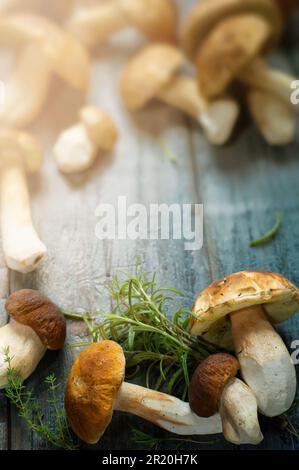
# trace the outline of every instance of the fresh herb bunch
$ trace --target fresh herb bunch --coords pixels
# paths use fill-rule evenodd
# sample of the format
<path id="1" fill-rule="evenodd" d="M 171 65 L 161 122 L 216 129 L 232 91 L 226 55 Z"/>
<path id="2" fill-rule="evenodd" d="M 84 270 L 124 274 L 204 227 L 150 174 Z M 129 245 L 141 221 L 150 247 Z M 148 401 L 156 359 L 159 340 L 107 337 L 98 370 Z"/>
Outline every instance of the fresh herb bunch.
<path id="1" fill-rule="evenodd" d="M 77 444 L 70 431 L 64 409 L 60 404 L 60 400 L 58 392 L 59 386 L 54 374 L 49 375 L 44 381 L 48 390 L 48 398 L 46 402 L 48 409 L 53 410 L 54 421 L 52 426 L 45 422 L 44 415 L 39 402 L 34 395 L 32 390 L 28 390 L 25 386 L 23 380 L 18 376 L 11 363 L 11 358 L 9 355 L 9 348 L 6 348 L 4 352 L 5 361 L 7 364 L 7 385 L 5 389 L 5 394 L 12 404 L 17 408 L 19 415 L 24 421 L 28 428 L 40 436 L 43 440 L 48 442 L 57 447 L 67 450 L 73 450 L 77 448 Z"/>
<path id="2" fill-rule="evenodd" d="M 105 339 L 111 339 L 117 342 L 123 347 L 126 358 L 127 377 L 131 378 L 145 371 L 145 382 L 147 387 L 159 390 L 166 387 L 168 393 L 180 396 L 185 399 L 191 375 L 200 361 L 213 353 L 218 352 L 215 346 L 199 338 L 195 338 L 188 332 L 187 327 L 192 312 L 181 307 L 175 310 L 170 319 L 167 314 L 167 310 L 177 302 L 176 296 L 184 296 L 181 292 L 175 289 L 167 289 L 158 287 L 155 278 L 155 274 L 143 273 L 138 263 L 134 274 L 122 273 L 124 278 L 121 282 L 115 277 L 108 286 L 114 305 L 113 311 L 109 314 L 97 311 L 97 316 L 65 314 L 73 318 L 84 318 L 93 342 Z M 85 343 L 76 343 L 72 346 L 81 346 Z"/>

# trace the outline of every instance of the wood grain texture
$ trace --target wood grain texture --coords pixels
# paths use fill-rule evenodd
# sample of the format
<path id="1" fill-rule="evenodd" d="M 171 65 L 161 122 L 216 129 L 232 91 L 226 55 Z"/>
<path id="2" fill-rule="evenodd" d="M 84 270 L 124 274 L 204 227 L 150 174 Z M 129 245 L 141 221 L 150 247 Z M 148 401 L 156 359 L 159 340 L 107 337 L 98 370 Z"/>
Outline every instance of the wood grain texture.
<path id="1" fill-rule="evenodd" d="M 45 164 L 40 174 L 30 180 L 34 218 L 38 231 L 48 248 L 47 258 L 35 273 L 27 276 L 7 271 L 0 254 L 0 290 L 2 299 L 19 288 L 28 287 L 39 289 L 59 304 L 63 309 L 73 311 L 102 309 L 109 312 L 110 300 L 104 285 L 119 268 L 131 269 L 139 255 L 146 270 L 156 270 L 161 284 L 177 287 L 187 293 L 186 305 L 190 306 L 196 294 L 214 280 L 239 269 L 256 268 L 280 271 L 299 285 L 299 188 L 298 184 L 299 164 L 298 156 L 299 142 L 285 148 L 274 149 L 267 146 L 252 125 L 248 125 L 231 144 L 219 149 L 209 145 L 196 124 L 165 106 L 155 102 L 145 110 L 132 115 L 126 112 L 117 93 L 119 74 L 131 55 L 143 44 L 143 39 L 129 31 L 121 35 L 105 47 L 97 50 L 94 59 L 92 83 L 87 98 L 88 102 L 99 105 L 114 117 L 120 130 L 120 141 L 114 154 L 102 156 L 90 171 L 75 177 L 66 177 L 58 173 L 53 160 L 52 147 L 59 131 L 75 121 L 78 110 L 85 98 L 57 81 L 53 82 L 45 112 L 32 129 L 41 139 L 46 150 Z M 205 236 L 203 249 L 196 252 L 185 251 L 183 241 L 100 241 L 95 236 L 96 215 L 95 210 L 100 203 L 115 203 L 119 195 L 126 196 L 128 203 L 203 203 L 205 211 Z M 0 449 L 44 449 L 44 444 L 26 429 L 14 409 L 10 410 L 0 391 Z M 99 445 L 102 449 L 124 449 L 137 447 L 130 440 L 129 429 L 133 426 L 147 432 L 161 436 L 166 434 L 139 419 L 116 412 L 112 423 Z M 41 400 L 45 399 L 46 390 L 41 380 L 48 374 L 54 371 L 63 385 L 75 353 L 73 349 L 56 353 L 48 353 L 28 382 L 37 391 Z M 265 439 L 259 449 L 299 449 L 298 440 L 280 429 L 271 420 L 263 419 L 262 423 Z M 283 211 L 283 227 L 275 241 L 264 248 L 249 249 L 249 241 L 264 233 L 272 225 L 275 209 Z M 288 40 L 288 50 L 272 59 L 299 74 L 298 40 L 298 29 L 292 26 Z M 279 329 L 289 347 L 292 340 L 299 338 L 299 317 L 282 325 Z M 158 142 L 162 136 L 177 156 L 177 163 L 168 162 Z M 237 449 L 217 436 L 217 443 L 194 446 L 199 449 Z M 68 325 L 68 339 L 86 335 L 82 325 L 71 321 Z M 179 1 L 183 16 L 195 1 Z M 298 412 L 293 417 L 294 424 L 299 424 Z M 50 420 L 49 411 L 45 406 L 45 417 Z M 175 444 L 168 443 L 164 448 L 174 448 Z M 182 448 L 193 448 L 187 442 Z"/>

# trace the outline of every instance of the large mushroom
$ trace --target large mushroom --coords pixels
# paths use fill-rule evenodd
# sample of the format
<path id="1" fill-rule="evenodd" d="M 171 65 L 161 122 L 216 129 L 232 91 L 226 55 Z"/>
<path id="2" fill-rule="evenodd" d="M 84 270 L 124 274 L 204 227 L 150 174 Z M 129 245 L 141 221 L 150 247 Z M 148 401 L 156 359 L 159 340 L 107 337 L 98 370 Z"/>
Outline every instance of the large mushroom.
<path id="1" fill-rule="evenodd" d="M 209 139 L 212 143 L 220 145 L 226 142 L 232 134 L 239 112 L 239 107 L 233 98 L 226 97 L 220 98 L 208 104 L 197 89 L 195 79 L 177 73 L 184 60 L 182 53 L 176 48 L 170 45 L 156 44 L 147 47 L 130 60 L 123 72 L 120 83 L 120 93 L 127 108 L 132 111 L 140 109 L 155 98 L 182 111 L 196 120 L 200 123 Z"/>
<path id="2" fill-rule="evenodd" d="M 131 26 L 135 28 L 152 40 L 166 42 L 174 42 L 176 38 L 177 16 L 177 8 L 172 0 L 112 0 L 88 7 L 80 7 L 75 10 L 68 23 L 70 31 L 77 35 L 83 43 L 90 47 L 104 42 L 116 32 Z"/>
<path id="3" fill-rule="evenodd" d="M 192 317 L 190 325 L 191 334 L 203 336 L 211 340 L 225 338 L 228 347 L 229 330 L 231 330 L 235 351 L 239 360 L 242 377 L 255 395 L 259 409 L 264 415 L 271 417 L 279 415 L 288 410 L 292 403 L 296 392 L 296 378 L 295 369 L 288 351 L 281 338 L 272 325 L 284 321 L 293 315 L 299 308 L 299 290 L 287 279 L 279 274 L 266 271 L 244 271 L 228 276 L 206 288 L 196 299 L 193 309 L 195 315 L 198 319 Z"/>
<path id="4" fill-rule="evenodd" d="M 1 223 L 3 250 L 8 267 L 19 272 L 26 273 L 33 271 L 43 258 L 46 252 L 46 247 L 40 240 L 33 226 L 30 207 L 30 200 L 28 188 L 26 180 L 26 171 L 31 172 L 35 172 L 40 168 L 42 161 L 42 152 L 39 143 L 29 134 L 9 129 L 0 129 L 0 189 L 1 211 Z"/>
<path id="5" fill-rule="evenodd" d="M 229 441 L 235 444 L 251 444 L 255 445 L 261 442 L 263 438 L 259 425 L 257 410 L 257 402 L 255 397 L 250 389 L 246 384 L 236 377 L 239 368 L 239 364 L 236 358 L 226 353 L 219 353 L 210 356 L 201 362 L 195 371 L 191 380 L 189 388 L 189 398 L 190 408 L 198 415 L 202 417 L 209 417 L 214 415 L 219 412 L 221 417 L 224 437 Z"/>
<path id="6" fill-rule="evenodd" d="M 104 433 L 111 421 L 114 409 L 131 413 L 143 418 L 171 432 L 182 435 L 209 434 L 220 433 L 222 429 L 219 415 L 217 414 L 209 418 L 202 418 L 193 413 L 189 404 L 169 395 L 132 384 L 124 382 L 125 366 L 125 358 L 121 346 L 112 341 L 105 340 L 91 345 L 80 353 L 72 366 L 65 391 L 65 407 L 71 428 L 78 437 L 89 444 L 97 443 Z"/>
<path id="7" fill-rule="evenodd" d="M 49 299 L 37 291 L 25 289 L 16 292 L 9 297 L 5 306 L 7 311 L 11 318 L 8 324 L 0 328 L 0 388 L 4 388 L 7 383 L 7 354 L 11 361 L 11 366 L 19 377 L 25 380 L 31 375 L 44 355 L 47 349 L 52 350 L 57 350 L 63 347 L 66 334 L 66 327 L 65 318 L 54 303 Z"/>
<path id="8" fill-rule="evenodd" d="M 60 170 L 65 173 L 75 173 L 83 171 L 92 166 L 99 151 L 110 152 L 115 146 L 118 136 L 118 132 L 115 124 L 109 115 L 96 107 L 90 105 L 83 108 L 80 112 L 80 122 L 77 124 L 63 131 L 58 138 L 54 148 L 54 154 L 57 165 Z"/>

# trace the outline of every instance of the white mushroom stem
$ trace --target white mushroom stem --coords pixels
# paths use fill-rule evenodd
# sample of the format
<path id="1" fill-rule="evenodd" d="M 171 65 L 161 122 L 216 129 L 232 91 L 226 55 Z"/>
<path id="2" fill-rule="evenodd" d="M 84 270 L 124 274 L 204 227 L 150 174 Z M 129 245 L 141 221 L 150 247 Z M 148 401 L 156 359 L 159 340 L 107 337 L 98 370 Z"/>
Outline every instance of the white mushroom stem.
<path id="1" fill-rule="evenodd" d="M 234 99 L 227 97 L 221 98 L 209 103 L 201 96 L 196 80 L 183 76 L 177 76 L 160 91 L 157 97 L 162 101 L 184 112 L 199 122 L 206 134 L 210 142 L 216 145 L 221 145 L 227 142 L 231 136 L 239 115 L 239 107 L 237 103 Z"/>
<path id="2" fill-rule="evenodd" d="M 251 86 L 272 94 L 291 107 L 291 95 L 292 91 L 291 84 L 296 78 L 284 72 L 270 68 L 264 60 L 260 59 L 256 59 L 249 64 L 241 73 L 239 76 L 240 81 L 247 85 Z M 294 106 L 292 108 L 299 108 Z"/>
<path id="3" fill-rule="evenodd" d="M 276 96 L 267 92 L 256 89 L 250 89 L 247 94 L 247 99 L 250 111 L 256 124 L 266 141 L 271 145 L 286 145 L 294 141 L 296 136 L 296 115 L 294 109 L 287 103 Z"/>
<path id="4" fill-rule="evenodd" d="M 221 420 L 219 414 L 217 414 L 209 418 L 203 418 L 196 415 L 190 408 L 189 404 L 169 395 L 124 382 L 121 387 L 117 397 L 115 408 L 117 410 L 131 413 L 151 422 L 170 432 L 181 435 L 204 435 L 220 433 L 222 432 Z"/>
<path id="5" fill-rule="evenodd" d="M 258 418 L 258 408 L 256 399 L 253 393 L 245 383 L 236 378 L 232 378 L 226 385 L 223 390 L 220 401 L 220 406 L 219 410 L 222 422 L 224 436 L 228 441 L 238 445 L 243 444 L 248 444 L 257 445 L 264 439 L 260 429 Z"/>
<path id="6" fill-rule="evenodd" d="M 99 43 L 105 42 L 112 34 L 124 28 L 128 23 L 126 16 L 122 10 L 121 6 L 118 1 L 107 1 L 89 8 L 78 8 L 70 18 L 68 28 L 88 46 L 91 47 Z"/>
<path id="7" fill-rule="evenodd" d="M 296 389 L 296 378 L 295 369 L 288 351 L 280 336 L 274 329 L 267 318 L 262 306 L 254 306 L 235 312 L 230 315 L 235 348 L 240 364 L 241 372 L 244 379 L 253 392 L 256 398 L 260 412 L 265 415 L 271 417 L 279 415 L 288 410 L 294 400 Z"/>
<path id="8" fill-rule="evenodd" d="M 5 256 L 7 264 L 11 269 L 24 273 L 32 272 L 41 260 L 46 252 L 46 247 L 40 240 L 33 226 L 31 215 L 29 194 L 26 180 L 25 165 L 22 161 L 21 156 L 17 150 L 8 149 L 0 151 L 0 189 L 1 211 L 1 222 L 3 246 Z"/>
<path id="9" fill-rule="evenodd" d="M 84 124 L 80 123 L 62 132 L 55 145 L 53 150 L 55 159 L 58 167 L 61 172 L 69 174 L 74 173 L 81 172 L 89 168 L 95 160 L 97 151 L 97 146 L 92 141 Z"/>
<path id="10" fill-rule="evenodd" d="M 8 365 L 5 361 L 6 357 L 6 351 L 11 361 L 11 365 L 19 377 L 25 380 L 27 378 L 33 373 L 46 351 L 46 349 L 42 344 L 38 336 L 30 327 L 22 325 L 12 320 L 11 319 L 10 323 L 0 328 L 0 388 L 4 388 L 7 383 L 7 369 Z"/>

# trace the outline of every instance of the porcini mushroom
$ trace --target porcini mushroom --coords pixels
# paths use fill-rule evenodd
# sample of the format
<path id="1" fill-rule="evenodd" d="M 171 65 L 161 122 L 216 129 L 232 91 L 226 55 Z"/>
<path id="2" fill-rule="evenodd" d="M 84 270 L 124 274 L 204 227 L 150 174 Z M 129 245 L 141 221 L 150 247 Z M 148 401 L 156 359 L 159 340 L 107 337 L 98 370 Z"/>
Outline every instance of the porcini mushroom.
<path id="1" fill-rule="evenodd" d="M 44 54 L 49 61 L 52 71 L 59 76 L 70 85 L 80 90 L 85 91 L 89 85 L 90 71 L 90 58 L 88 53 L 84 46 L 78 41 L 76 37 L 66 32 L 52 21 L 40 15 L 32 13 L 13 13 L 0 16 L 0 44 L 4 44 L 7 46 L 19 46 L 23 47 L 27 42 L 38 42 Z"/>
<path id="2" fill-rule="evenodd" d="M 219 145 L 225 143 L 231 135 L 239 114 L 239 108 L 237 104 L 232 98 L 226 97 L 221 98 L 211 103 L 207 103 L 200 94 L 195 80 L 186 76 L 178 75 L 176 73 L 183 63 L 184 58 L 181 52 L 173 46 L 162 44 L 156 44 L 147 47 L 136 55 L 129 63 L 123 72 L 120 83 L 120 92 L 127 109 L 134 111 L 141 108 L 154 98 L 159 100 L 184 112 L 199 122 L 211 142 Z"/>
<path id="3" fill-rule="evenodd" d="M 43 258 L 46 252 L 46 247 L 40 240 L 33 226 L 31 217 L 29 193 L 26 181 L 26 170 L 30 172 L 35 172 L 40 168 L 42 161 L 42 152 L 39 144 L 33 137 L 28 134 L 9 129 L 0 129 L 0 186 L 2 239 L 4 254 L 8 267 L 19 272 L 26 273 L 33 271 Z"/>
<path id="4" fill-rule="evenodd" d="M 97 443 L 110 423 L 114 410 L 118 410 L 132 413 L 149 421 L 173 433 L 185 435 L 190 434 L 213 434 L 221 432 L 221 421 L 218 414 L 208 418 L 201 418 L 191 411 L 189 404 L 169 395 L 132 384 L 124 382 L 125 366 L 125 358 L 121 346 L 112 341 L 105 340 L 91 345 L 79 354 L 72 367 L 67 383 L 65 395 L 65 407 L 71 428 L 78 437 L 89 444 Z"/>
<path id="5" fill-rule="evenodd" d="M 108 114 L 93 106 L 85 106 L 80 113 L 80 123 L 75 125 L 61 133 L 54 147 L 54 156 L 59 169 L 65 173 L 74 173 L 83 171 L 90 167 L 94 162 L 98 151 L 110 152 L 114 147 L 118 137 L 118 132 L 115 124 Z"/>
<path id="6" fill-rule="evenodd" d="M 251 390 L 240 380 L 236 376 L 239 368 L 239 364 L 236 358 L 226 353 L 218 353 L 210 356 L 201 362 L 193 374 L 189 387 L 189 398 L 190 408 L 198 415 L 202 417 L 211 417 L 219 411 L 221 417 L 224 437 L 229 441 L 235 444 L 259 444 L 263 438 L 259 425 L 257 413 L 257 402 Z"/>
<path id="7" fill-rule="evenodd" d="M 177 8 L 172 0 L 113 0 L 89 7 L 82 7 L 75 10 L 68 23 L 69 30 L 78 36 L 83 43 L 90 47 L 106 41 L 114 33 L 131 26 L 135 28 L 152 40 L 166 42 L 174 42 L 176 37 L 177 15 Z"/>
<path id="8" fill-rule="evenodd" d="M 0 388 L 5 388 L 7 380 L 7 353 L 11 361 L 11 366 L 19 377 L 25 380 L 31 375 L 44 355 L 47 349 L 52 350 L 57 350 L 63 347 L 66 333 L 66 325 L 64 317 L 61 313 L 56 305 L 49 299 L 37 291 L 26 289 L 15 292 L 9 297 L 6 303 L 6 309 L 11 318 L 8 324 L 0 328 Z"/>
<path id="9" fill-rule="evenodd" d="M 241 373 L 244 380 L 254 393 L 261 413 L 270 417 L 282 414 L 291 406 L 296 392 L 296 378 L 295 369 L 287 349 L 280 336 L 274 329 L 271 323 L 278 323 L 291 317 L 299 308 L 299 290 L 287 279 L 279 274 L 266 271 L 244 271 L 228 276 L 206 288 L 196 299 L 193 310 L 198 319 L 191 317 L 190 330 L 192 334 L 205 336 L 211 326 L 214 331 L 223 327 L 223 317 L 230 315 L 232 334 L 235 349 L 240 365 Z"/>
<path id="10" fill-rule="evenodd" d="M 207 99 L 211 99 L 223 93 L 231 82 L 236 79 L 241 70 L 267 48 L 276 43 L 281 34 L 283 22 L 279 9 L 273 0 L 212 0 L 208 2 L 202 2 L 197 5 L 191 11 L 185 25 L 183 33 L 183 45 L 186 52 L 197 64 L 199 85 L 203 94 Z"/>

